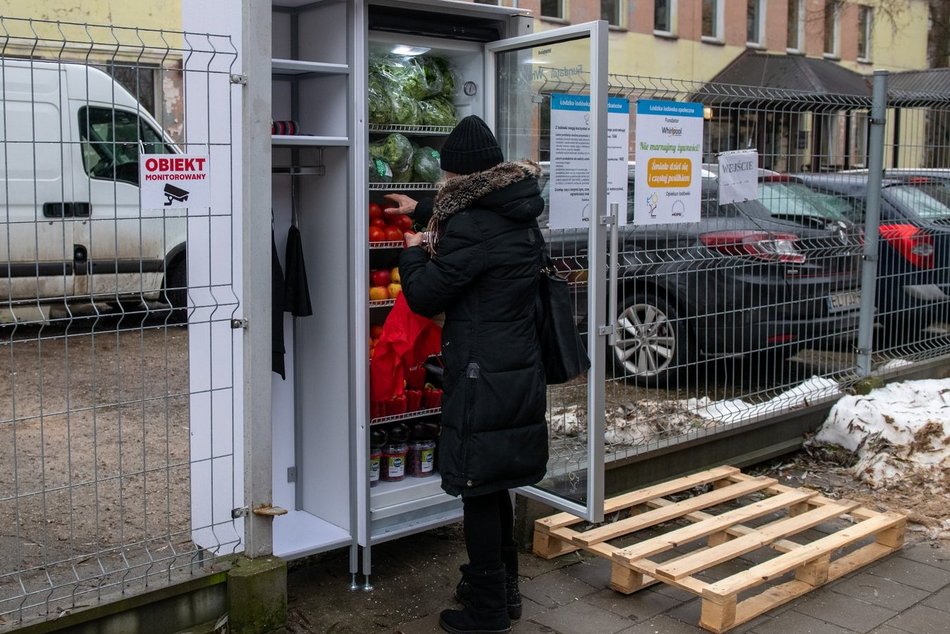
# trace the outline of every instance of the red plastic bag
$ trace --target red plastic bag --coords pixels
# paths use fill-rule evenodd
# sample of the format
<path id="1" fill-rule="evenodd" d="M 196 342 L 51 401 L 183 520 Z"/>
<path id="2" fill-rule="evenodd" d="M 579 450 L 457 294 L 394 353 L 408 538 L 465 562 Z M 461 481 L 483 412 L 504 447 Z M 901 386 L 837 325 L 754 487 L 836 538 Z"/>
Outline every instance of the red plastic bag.
<path id="1" fill-rule="evenodd" d="M 384 322 L 382 332 L 376 343 L 370 367 L 370 399 L 384 401 L 403 392 L 405 379 L 409 368 L 422 365 L 426 358 L 441 351 L 441 327 L 431 319 L 416 314 L 411 311 L 402 293 L 396 299 L 394 306 Z"/>

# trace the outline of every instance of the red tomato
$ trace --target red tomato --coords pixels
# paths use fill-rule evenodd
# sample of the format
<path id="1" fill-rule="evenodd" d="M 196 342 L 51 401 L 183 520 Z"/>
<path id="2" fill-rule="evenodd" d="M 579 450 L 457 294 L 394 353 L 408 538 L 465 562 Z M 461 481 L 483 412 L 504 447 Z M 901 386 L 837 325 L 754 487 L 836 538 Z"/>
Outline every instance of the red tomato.
<path id="1" fill-rule="evenodd" d="M 376 218 L 370 220 L 370 226 L 376 226 L 381 228 L 385 228 L 388 226 L 386 220 L 380 217 Z"/>
<path id="2" fill-rule="evenodd" d="M 394 220 L 394 224 L 400 228 L 404 232 L 410 231 L 413 225 L 413 221 L 411 217 L 407 215 L 404 214 L 395 216 Z"/>
<path id="3" fill-rule="evenodd" d="M 386 240 L 386 231 L 379 226 L 371 225 L 369 228 L 369 242 L 382 242 Z"/>
<path id="4" fill-rule="evenodd" d="M 397 227 L 391 226 L 387 226 L 385 230 L 385 236 L 386 241 L 402 241 L 404 238 L 402 230 Z"/>
<path id="5" fill-rule="evenodd" d="M 383 210 L 382 206 L 377 203 L 373 202 L 369 204 L 369 217 L 372 221 L 372 219 L 381 218 L 383 214 Z"/>

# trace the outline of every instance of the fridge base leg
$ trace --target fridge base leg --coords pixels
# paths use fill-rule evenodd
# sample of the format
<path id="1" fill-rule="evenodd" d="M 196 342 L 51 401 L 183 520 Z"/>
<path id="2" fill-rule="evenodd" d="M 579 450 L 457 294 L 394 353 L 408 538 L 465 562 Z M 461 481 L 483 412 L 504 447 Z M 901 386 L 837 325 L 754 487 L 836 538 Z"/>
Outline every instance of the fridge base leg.
<path id="1" fill-rule="evenodd" d="M 368 592 L 373 590 L 373 588 L 372 584 L 370 580 L 370 575 L 366 574 L 368 575 L 364 575 L 364 584 L 362 588 L 363 590 Z"/>
<path id="2" fill-rule="evenodd" d="M 360 589 L 360 586 L 357 580 L 357 574 L 352 572 L 351 577 L 350 590 L 355 591 Z"/>

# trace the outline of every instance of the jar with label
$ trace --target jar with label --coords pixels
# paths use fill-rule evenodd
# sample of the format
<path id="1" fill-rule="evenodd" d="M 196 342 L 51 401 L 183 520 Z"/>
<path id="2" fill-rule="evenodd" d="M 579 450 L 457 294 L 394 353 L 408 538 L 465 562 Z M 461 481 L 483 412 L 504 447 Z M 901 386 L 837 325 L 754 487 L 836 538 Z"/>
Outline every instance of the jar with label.
<path id="1" fill-rule="evenodd" d="M 376 486 L 380 479 L 382 456 L 382 450 L 387 440 L 387 436 L 385 432 L 375 428 L 372 432 L 370 442 L 370 474 L 369 478 L 371 487 Z"/>
<path id="2" fill-rule="evenodd" d="M 403 480 L 405 476 L 406 459 L 408 451 L 408 447 L 406 443 L 391 443 L 384 446 L 382 451 L 381 476 L 381 480 L 389 482 L 394 482 Z"/>
<path id="3" fill-rule="evenodd" d="M 435 474 L 434 463 L 435 449 L 436 445 L 435 441 L 427 439 L 412 440 L 408 446 L 408 452 L 406 466 L 408 475 L 415 477 L 427 477 Z"/>

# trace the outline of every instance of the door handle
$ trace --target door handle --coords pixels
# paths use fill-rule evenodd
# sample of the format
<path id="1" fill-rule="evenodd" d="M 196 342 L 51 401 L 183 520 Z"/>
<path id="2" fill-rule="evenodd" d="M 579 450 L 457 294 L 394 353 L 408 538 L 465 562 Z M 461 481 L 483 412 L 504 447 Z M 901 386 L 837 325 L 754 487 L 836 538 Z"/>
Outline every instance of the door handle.
<path id="1" fill-rule="evenodd" d="M 49 202 L 43 204 L 43 214 L 45 218 L 89 217 L 91 212 L 91 207 L 89 202 Z"/>

